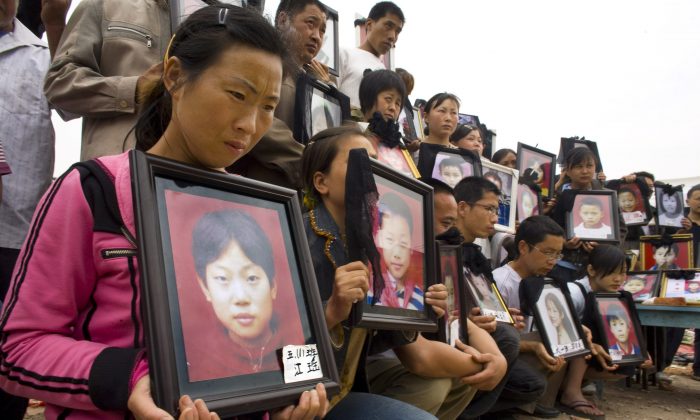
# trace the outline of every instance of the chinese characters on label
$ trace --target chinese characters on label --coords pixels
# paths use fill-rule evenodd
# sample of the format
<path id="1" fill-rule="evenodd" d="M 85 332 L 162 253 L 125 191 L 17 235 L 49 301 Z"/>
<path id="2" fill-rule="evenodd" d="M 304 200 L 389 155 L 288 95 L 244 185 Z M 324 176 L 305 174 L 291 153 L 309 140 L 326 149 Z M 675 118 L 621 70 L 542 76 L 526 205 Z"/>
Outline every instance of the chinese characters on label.
<path id="1" fill-rule="evenodd" d="M 490 309 L 484 308 L 482 308 L 481 311 L 483 315 L 492 316 L 498 321 L 509 323 L 511 323 L 511 318 L 510 318 L 508 313 L 504 311 L 495 311 Z"/>
<path id="2" fill-rule="evenodd" d="M 583 350 L 584 348 L 583 340 L 579 339 L 568 344 L 554 345 L 552 347 L 553 352 L 555 356 L 559 356 L 578 351 Z"/>
<path id="3" fill-rule="evenodd" d="M 285 383 L 299 382 L 323 377 L 316 344 L 308 345 L 294 345 L 284 346 L 282 356 L 284 367 L 284 377 Z"/>

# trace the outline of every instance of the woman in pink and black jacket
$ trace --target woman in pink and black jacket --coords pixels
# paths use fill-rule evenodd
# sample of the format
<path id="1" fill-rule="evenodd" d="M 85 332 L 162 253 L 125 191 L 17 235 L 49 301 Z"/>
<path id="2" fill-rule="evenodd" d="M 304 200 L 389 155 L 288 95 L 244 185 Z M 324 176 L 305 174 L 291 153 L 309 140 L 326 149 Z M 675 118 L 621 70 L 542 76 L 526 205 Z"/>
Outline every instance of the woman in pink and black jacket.
<path id="1" fill-rule="evenodd" d="M 83 170 L 74 169 L 57 179 L 38 206 L 31 228 L 17 263 L 0 322 L 0 386 L 7 392 L 46 401 L 46 419 L 87 419 L 170 418 L 166 412 L 156 407 L 151 397 L 142 323 L 132 195 L 128 154 L 99 158 L 97 162 L 114 184 L 121 221 L 118 226 L 108 223 L 110 209 L 97 182 Z M 285 48 L 274 28 L 258 14 L 230 6 L 209 6 L 192 14 L 172 39 L 165 56 L 163 77 L 150 94 L 136 128 L 138 149 L 197 167 L 221 171 L 252 149 L 271 124 L 278 100 L 286 57 Z M 325 391 L 320 384 L 315 390 L 303 394 L 298 405 L 276 413 L 272 417 L 312 418 L 324 415 L 327 405 Z M 192 419 L 219 418 L 200 400 L 194 403 L 185 395 L 180 401 L 181 418 Z"/>

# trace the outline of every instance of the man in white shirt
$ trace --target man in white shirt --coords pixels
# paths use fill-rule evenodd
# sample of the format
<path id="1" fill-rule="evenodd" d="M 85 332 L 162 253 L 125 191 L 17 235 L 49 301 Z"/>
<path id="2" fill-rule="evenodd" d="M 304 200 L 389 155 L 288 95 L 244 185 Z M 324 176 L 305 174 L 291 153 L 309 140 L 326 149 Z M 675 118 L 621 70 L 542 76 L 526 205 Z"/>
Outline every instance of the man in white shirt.
<path id="1" fill-rule="evenodd" d="M 380 58 L 381 56 L 389 52 L 395 45 L 405 22 L 404 14 L 397 5 L 388 1 L 376 3 L 371 9 L 365 25 L 366 39 L 358 48 L 342 48 L 340 54 L 340 64 L 338 84 L 339 90 L 350 98 L 351 107 L 360 109 L 359 90 L 360 83 L 366 70 L 374 70 L 386 68 Z"/>

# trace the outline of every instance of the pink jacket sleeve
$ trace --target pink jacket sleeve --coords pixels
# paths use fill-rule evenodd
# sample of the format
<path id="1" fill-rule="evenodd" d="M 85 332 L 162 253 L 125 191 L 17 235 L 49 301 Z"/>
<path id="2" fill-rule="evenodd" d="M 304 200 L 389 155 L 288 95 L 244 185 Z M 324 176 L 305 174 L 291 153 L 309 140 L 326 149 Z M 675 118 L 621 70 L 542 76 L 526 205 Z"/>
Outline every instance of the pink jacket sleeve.
<path id="1" fill-rule="evenodd" d="M 105 328 L 98 341 L 90 337 L 91 332 L 87 326 L 94 314 L 94 297 L 98 284 L 98 269 L 95 262 L 95 252 L 92 212 L 85 198 L 78 171 L 74 170 L 54 183 L 47 192 L 37 208 L 32 225 L 16 265 L 10 289 L 6 297 L 0 322 L 0 386 L 10 393 L 42 400 L 58 406 L 86 410 L 125 410 L 129 392 L 129 383 L 137 361 L 142 359 L 141 350 L 127 346 L 117 346 L 106 337 L 111 329 Z M 119 288 L 110 293 L 119 294 Z"/>

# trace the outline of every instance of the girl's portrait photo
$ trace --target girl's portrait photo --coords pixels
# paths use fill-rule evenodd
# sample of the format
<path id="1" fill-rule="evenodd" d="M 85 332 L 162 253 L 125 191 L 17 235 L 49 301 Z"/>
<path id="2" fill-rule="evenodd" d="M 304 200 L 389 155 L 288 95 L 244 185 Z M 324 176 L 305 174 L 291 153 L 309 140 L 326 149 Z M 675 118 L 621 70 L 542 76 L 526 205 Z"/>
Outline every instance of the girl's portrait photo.
<path id="1" fill-rule="evenodd" d="M 482 315 L 490 315 L 495 317 L 497 321 L 509 323 L 513 323 L 512 318 L 495 284 L 482 275 L 477 275 L 468 270 L 465 270 L 466 277 L 465 280 L 474 305 L 480 307 Z"/>
<path id="2" fill-rule="evenodd" d="M 560 288 L 555 286 L 550 280 L 546 280 L 537 301 L 530 303 L 534 310 L 535 321 L 543 342 L 549 353 L 555 357 L 562 357 L 566 358 L 576 356 L 588 352 L 576 318 L 568 300 Z"/>
<path id="3" fill-rule="evenodd" d="M 461 155 L 443 152 L 438 152 L 435 158 L 435 162 L 432 173 L 432 178 L 440 180 L 446 183 L 452 188 L 454 188 L 460 180 L 466 177 L 474 175 L 474 172 L 472 163 L 463 159 Z"/>
<path id="4" fill-rule="evenodd" d="M 619 290 L 624 290 L 632 294 L 633 299 L 636 301 L 643 301 L 653 297 L 656 293 L 659 283 L 659 274 L 656 272 L 651 272 L 649 273 L 629 273 Z"/>
<path id="5" fill-rule="evenodd" d="M 522 143 L 518 143 L 517 158 L 517 168 L 519 172 L 519 176 L 524 180 L 539 186 L 543 197 L 551 197 L 553 193 L 554 177 L 554 164 L 556 159 L 555 155 Z"/>
<path id="6" fill-rule="evenodd" d="M 681 297 L 685 298 L 687 304 L 694 305 L 700 305 L 700 272 L 696 271 L 695 274 L 690 276 L 690 278 L 686 278 L 686 276 L 676 276 L 671 273 L 664 273 L 662 281 L 660 296 L 663 297 Z"/>
<path id="7" fill-rule="evenodd" d="M 611 241 L 620 239 L 616 238 L 618 213 L 617 212 L 617 203 L 613 201 L 614 192 L 610 191 L 611 194 L 600 194 L 580 193 L 576 195 L 572 210 L 568 213 L 567 226 L 567 233 L 569 238 L 576 236 L 583 240 L 602 241 Z"/>
<path id="8" fill-rule="evenodd" d="M 517 209 L 516 216 L 518 221 L 521 222 L 528 217 L 541 214 L 540 213 L 539 195 L 527 185 L 522 183 L 517 185 Z"/>
<path id="9" fill-rule="evenodd" d="M 688 269 L 694 267 L 694 263 L 691 234 L 676 234 L 671 236 L 674 241 L 662 241 L 662 237 L 657 235 L 647 236 L 640 237 L 640 263 L 643 270 L 669 270 Z"/>
<path id="10" fill-rule="evenodd" d="M 602 319 L 603 328 L 607 341 L 608 352 L 614 362 L 618 362 L 627 359 L 635 359 L 644 357 L 641 352 L 640 342 L 628 308 L 625 305 L 624 301 L 617 299 L 607 299 L 603 300 L 599 299 L 598 302 Z"/>
<path id="11" fill-rule="evenodd" d="M 648 220 L 648 216 L 646 211 L 645 200 L 637 184 L 633 183 L 627 183 L 629 184 L 624 184 L 617 190 L 619 207 L 626 225 L 634 225 L 645 224 Z"/>
<path id="12" fill-rule="evenodd" d="M 656 187 L 655 190 L 657 213 L 657 226 L 682 227 L 682 220 L 684 216 L 683 212 L 684 208 L 683 190 L 675 190 L 672 194 L 668 194 L 663 187 Z"/>

